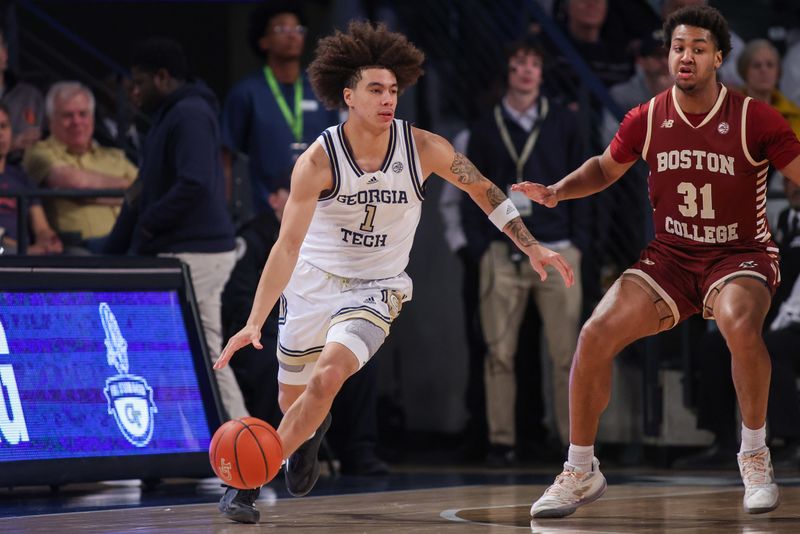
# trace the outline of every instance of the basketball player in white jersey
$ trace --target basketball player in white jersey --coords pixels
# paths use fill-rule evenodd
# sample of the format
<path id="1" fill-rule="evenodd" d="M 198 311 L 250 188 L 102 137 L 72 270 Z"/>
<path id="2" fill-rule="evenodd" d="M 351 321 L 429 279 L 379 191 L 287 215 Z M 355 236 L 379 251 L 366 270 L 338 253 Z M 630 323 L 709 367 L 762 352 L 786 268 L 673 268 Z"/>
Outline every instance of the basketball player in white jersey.
<path id="1" fill-rule="evenodd" d="M 344 124 L 328 128 L 295 164 L 279 237 L 270 254 L 258 286 L 248 324 L 229 340 L 214 368 L 223 368 L 238 349 L 251 343 L 258 349 L 261 327 L 273 306 L 280 298 L 279 363 L 279 403 L 285 415 L 278 429 L 286 462 L 286 485 L 292 495 L 303 496 L 311 490 L 319 475 L 317 451 L 330 422 L 329 409 L 344 381 L 360 369 L 381 346 L 404 302 L 412 298 L 412 283 L 404 271 L 419 220 L 426 178 L 435 173 L 468 193 L 490 218 L 528 257 L 541 279 L 558 271 L 567 285 L 573 284 L 573 271 L 560 255 L 539 245 L 522 222 L 512 201 L 443 138 L 394 118 L 398 94 L 421 76 L 424 55 L 402 35 L 365 22 L 352 22 L 347 33 L 339 32 L 320 41 L 308 74 L 317 96 L 329 107 L 347 107 L 350 115 Z M 228 489 L 219 506 L 224 515 L 239 522 L 257 522 L 260 516 L 254 505 L 259 490 Z"/>

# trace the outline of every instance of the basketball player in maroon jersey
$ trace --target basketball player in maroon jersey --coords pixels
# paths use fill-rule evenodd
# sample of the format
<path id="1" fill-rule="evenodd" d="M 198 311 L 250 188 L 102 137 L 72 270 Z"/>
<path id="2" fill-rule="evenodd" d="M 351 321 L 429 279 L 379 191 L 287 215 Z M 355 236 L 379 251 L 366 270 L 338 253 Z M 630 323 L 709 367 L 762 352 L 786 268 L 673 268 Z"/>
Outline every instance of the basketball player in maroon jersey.
<path id="1" fill-rule="evenodd" d="M 674 86 L 628 112 L 609 148 L 551 187 L 526 182 L 514 187 L 549 208 L 564 200 L 584 197 L 604 189 L 622 176 L 640 156 L 649 164 L 649 193 L 653 208 L 655 238 L 643 251 L 638 262 L 622 275 L 605 295 L 581 331 L 571 371 L 570 396 L 570 446 L 564 470 L 531 509 L 533 518 L 569 516 L 580 506 L 598 499 L 607 487 L 593 450 L 600 417 L 610 399 L 612 362 L 616 354 L 633 341 L 671 328 L 696 312 L 715 320 L 732 353 L 732 371 L 742 418 L 742 443 L 738 461 L 745 488 L 743 503 L 746 513 L 765 513 L 778 507 L 779 495 L 765 438 L 765 422 L 771 370 L 770 360 L 761 335 L 763 323 L 779 278 L 777 249 L 771 238 L 765 214 L 768 164 L 772 164 L 793 181 L 800 184 L 800 144 L 784 119 L 771 107 L 731 91 L 717 81 L 717 71 L 731 48 L 727 23 L 717 10 L 704 5 L 676 10 L 664 23 L 665 44 L 669 47 L 669 64 Z"/>

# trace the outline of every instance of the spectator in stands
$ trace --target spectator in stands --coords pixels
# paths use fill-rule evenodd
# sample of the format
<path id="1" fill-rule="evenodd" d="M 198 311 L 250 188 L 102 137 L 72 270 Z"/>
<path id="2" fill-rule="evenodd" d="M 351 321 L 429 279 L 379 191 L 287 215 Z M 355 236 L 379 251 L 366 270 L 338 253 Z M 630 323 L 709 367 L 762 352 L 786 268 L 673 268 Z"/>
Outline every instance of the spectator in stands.
<path id="1" fill-rule="evenodd" d="M 567 0 L 566 5 L 565 33 L 580 56 L 606 88 L 627 80 L 633 73 L 633 56 L 629 54 L 627 45 L 623 46 L 619 43 L 612 44 L 601 38 L 601 31 L 606 20 L 608 6 L 606 0 Z M 567 92 L 569 101 L 577 102 L 577 89 L 582 82 L 570 60 L 555 45 L 548 45 L 548 53 L 553 59 L 548 66 L 545 74 L 548 79 L 547 86 L 558 87 Z"/>
<path id="2" fill-rule="evenodd" d="M 247 76 L 235 85 L 225 101 L 222 117 L 223 142 L 225 147 L 226 179 L 231 180 L 231 160 L 238 151 L 249 156 L 249 178 L 253 213 L 258 214 L 269 209 L 267 199 L 274 186 L 275 181 L 290 173 L 296 159 L 316 138 L 324 129 L 338 122 L 338 111 L 325 109 L 316 98 L 301 68 L 301 57 L 305 42 L 306 28 L 303 24 L 300 1 L 274 0 L 261 4 L 250 19 L 249 42 L 252 50 L 264 60 L 264 66 Z"/>
<path id="3" fill-rule="evenodd" d="M 51 134 L 47 139 L 38 142 L 26 151 L 23 163 L 24 169 L 34 182 L 41 187 L 73 189 L 126 189 L 135 180 L 138 170 L 119 149 L 103 147 L 93 140 L 94 126 L 94 96 L 87 87 L 77 81 L 62 81 L 53 85 L 47 93 L 45 104 Z M 103 241 L 115 223 L 122 202 L 120 198 L 83 197 L 79 198 L 54 198 L 45 203 L 48 215 L 69 253 L 99 252 Z"/>
<path id="4" fill-rule="evenodd" d="M 0 100 L 7 105 L 11 121 L 12 135 L 11 153 L 20 154 L 41 138 L 42 134 L 42 124 L 44 112 L 42 93 L 34 86 L 17 79 L 13 72 L 8 69 L 8 47 L 3 30 L 0 29 Z"/>
<path id="5" fill-rule="evenodd" d="M 334 421 L 326 436 L 340 461 L 340 469 L 343 474 L 364 475 L 386 474 L 389 468 L 377 455 L 377 368 L 374 363 L 368 363 L 362 370 L 346 381 L 332 407 Z M 257 216 L 242 227 L 237 236 L 237 261 L 222 295 L 223 338 L 229 338 L 246 325 L 255 291 L 267 258 L 277 239 L 284 207 L 288 198 L 289 182 L 287 178 L 273 181 L 274 188 L 267 199 L 271 209 Z M 277 428 L 283 416 L 278 403 L 278 361 L 276 356 L 279 308 L 272 310 L 261 330 L 261 343 L 265 349 L 258 350 L 251 346 L 243 347 L 231 362 L 250 414 L 268 422 Z"/>
<path id="6" fill-rule="evenodd" d="M 9 108 L 4 103 L 0 102 L 0 191 L 31 189 L 33 185 L 23 171 L 18 167 L 8 162 L 7 157 L 12 147 L 12 132 Z M 32 199 L 29 208 L 29 223 L 34 242 L 27 247 L 27 253 L 32 255 L 49 254 L 57 254 L 62 252 L 62 245 L 58 237 L 49 225 L 39 199 Z M 18 203 L 17 198 L 0 196 L 0 254 L 16 253 L 18 242 L 17 224 L 18 220 Z"/>
<path id="7" fill-rule="evenodd" d="M 142 113 L 138 113 L 130 98 L 131 83 L 129 78 L 116 72 L 110 72 L 103 79 L 103 90 L 98 93 L 96 119 L 95 138 L 105 146 L 115 146 L 123 150 L 130 161 L 139 162 L 139 152 L 143 138 L 148 126 L 147 119 Z"/>
<path id="8" fill-rule="evenodd" d="M 153 37 L 137 44 L 132 57 L 133 100 L 144 112 L 152 115 L 152 125 L 142 146 L 142 164 L 135 192 L 128 196 L 119 219 L 106 245 L 106 252 L 176 257 L 189 265 L 195 294 L 211 359 L 216 362 L 221 350 L 221 294 L 235 263 L 234 227 L 226 210 L 217 99 L 202 81 L 189 79 L 187 62 L 182 46 L 171 39 Z M 232 370 L 216 374 L 223 405 L 230 419 L 249 415 Z"/>
<path id="9" fill-rule="evenodd" d="M 671 87 L 672 81 L 668 68 L 667 51 L 663 45 L 663 41 L 658 40 L 652 35 L 646 35 L 642 39 L 635 53 L 635 60 L 636 66 L 634 75 L 626 81 L 615 85 L 609 91 L 612 97 L 623 112 L 647 101 L 654 96 Z M 619 122 L 615 120 L 614 131 L 618 128 Z M 610 136 L 606 136 L 606 141 L 610 142 Z"/>
<path id="10" fill-rule="evenodd" d="M 542 281 L 513 243 L 495 231 L 481 211 L 468 202 L 462 203 L 464 228 L 470 253 L 480 260 L 480 318 L 487 351 L 485 366 L 486 399 L 490 449 L 488 460 L 493 466 L 513 462 L 516 443 L 514 410 L 516 391 L 514 359 L 520 326 L 529 296 L 533 296 L 541 318 L 553 369 L 554 410 L 557 430 L 562 444 L 567 445 L 569 433 L 567 393 L 570 367 L 577 340 L 581 310 L 580 258 L 582 249 L 588 245 L 589 221 L 582 202 L 569 202 L 549 211 L 510 191 L 510 185 L 529 179 L 542 180 L 548 183 L 573 170 L 583 158 L 583 150 L 572 113 L 540 94 L 544 56 L 544 50 L 530 40 L 512 44 L 507 55 L 507 91 L 501 102 L 471 129 L 467 155 L 501 190 L 508 191 L 525 223 L 537 228 L 537 237 L 543 245 L 559 252 L 576 271 L 576 284 L 567 288 L 553 275 Z"/>
<path id="11" fill-rule="evenodd" d="M 765 324 L 770 326 L 764 333 L 764 338 L 772 363 L 772 376 L 770 386 L 767 419 L 771 439 L 780 438 L 784 443 L 783 449 L 775 448 L 774 463 L 800 468 L 800 406 L 797 389 L 798 347 L 800 342 L 800 187 L 784 177 L 784 188 L 790 206 L 779 214 L 774 236 L 780 252 L 781 284 L 776 292 Z M 694 355 L 698 365 L 697 376 L 698 403 L 697 407 L 698 427 L 713 432 L 714 438 L 712 445 L 695 454 L 676 460 L 673 467 L 710 469 L 734 466 L 738 444 L 736 410 L 736 395 L 730 373 L 731 355 L 718 329 L 713 329 L 703 336 Z"/>
<path id="12" fill-rule="evenodd" d="M 800 137 L 800 107 L 787 98 L 778 88 L 778 84 L 780 76 L 780 56 L 777 49 L 767 39 L 758 39 L 748 42 L 738 60 L 738 71 L 745 83 L 742 91 L 747 95 L 771 105 L 788 121 L 793 131 Z"/>

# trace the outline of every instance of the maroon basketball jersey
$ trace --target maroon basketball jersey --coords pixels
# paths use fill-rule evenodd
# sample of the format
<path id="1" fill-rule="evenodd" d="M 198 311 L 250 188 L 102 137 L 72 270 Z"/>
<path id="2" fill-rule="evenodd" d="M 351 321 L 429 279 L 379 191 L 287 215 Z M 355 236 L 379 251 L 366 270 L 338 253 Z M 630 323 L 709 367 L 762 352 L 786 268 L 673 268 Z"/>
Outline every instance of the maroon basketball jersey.
<path id="1" fill-rule="evenodd" d="M 766 204 L 768 159 L 756 160 L 746 146 L 747 111 L 752 99 L 721 87 L 717 102 L 708 114 L 687 116 L 679 107 L 673 88 L 651 99 L 647 112 L 647 132 L 641 154 L 651 168 L 648 182 L 657 239 L 671 245 L 713 247 L 718 245 L 774 248 L 766 217 Z"/>

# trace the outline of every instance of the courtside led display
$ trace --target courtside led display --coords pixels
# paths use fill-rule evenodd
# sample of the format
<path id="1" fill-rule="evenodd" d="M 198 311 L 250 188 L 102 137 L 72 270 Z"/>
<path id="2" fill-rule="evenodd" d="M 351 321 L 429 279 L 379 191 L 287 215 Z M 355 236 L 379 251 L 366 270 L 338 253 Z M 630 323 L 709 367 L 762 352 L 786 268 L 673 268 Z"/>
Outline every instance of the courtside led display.
<path id="1" fill-rule="evenodd" d="M 191 351 L 178 294 L 176 290 L 142 291 L 0 291 L 0 464 L 11 461 L 196 452 L 206 452 L 210 441 L 209 424 L 197 378 L 198 370 Z"/>

